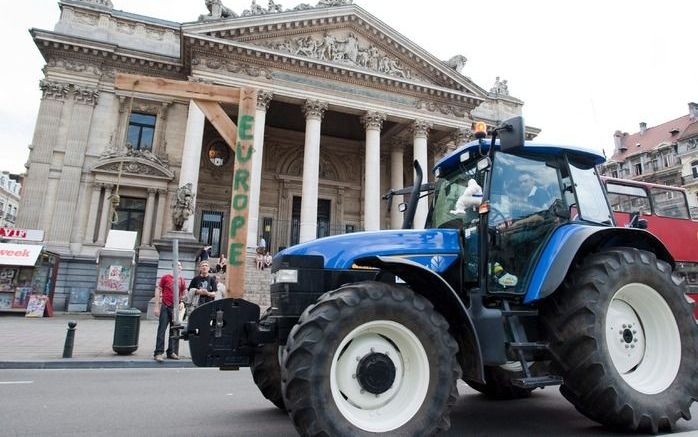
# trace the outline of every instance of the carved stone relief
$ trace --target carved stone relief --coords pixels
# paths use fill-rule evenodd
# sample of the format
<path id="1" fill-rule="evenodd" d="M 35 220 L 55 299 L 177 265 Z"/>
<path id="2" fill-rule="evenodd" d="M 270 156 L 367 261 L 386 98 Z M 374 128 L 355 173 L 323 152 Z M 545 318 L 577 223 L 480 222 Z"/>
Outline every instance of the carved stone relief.
<path id="1" fill-rule="evenodd" d="M 432 112 L 436 112 L 440 113 L 444 115 L 450 115 L 461 118 L 467 116 L 467 110 L 464 108 L 444 103 L 440 103 L 426 100 L 420 100 L 416 102 L 415 107 L 418 109 L 427 111 Z"/>
<path id="2" fill-rule="evenodd" d="M 272 79 L 272 74 L 270 70 L 253 65 L 225 59 L 211 58 L 194 58 L 192 61 L 192 65 L 196 65 L 204 67 L 211 70 L 215 70 L 224 69 L 232 73 L 243 73 L 253 77 L 263 77 L 267 79 Z"/>
<path id="3" fill-rule="evenodd" d="M 39 86 L 42 93 L 42 98 L 47 99 L 61 100 L 65 99 L 68 95 L 70 88 L 69 84 L 53 81 L 45 80 L 41 80 Z"/>
<path id="4" fill-rule="evenodd" d="M 85 104 L 96 105 L 99 97 L 99 90 L 94 88 L 78 85 L 55 81 L 45 80 L 41 80 L 39 86 L 45 99 L 64 99 L 69 96 L 72 96 L 76 102 Z"/>
<path id="5" fill-rule="evenodd" d="M 494 86 L 490 89 L 490 93 L 498 95 L 509 96 L 509 93 L 507 80 L 500 80 L 500 76 L 497 76 L 495 80 Z"/>
<path id="6" fill-rule="evenodd" d="M 288 53 L 298 56 L 302 56 L 325 61 L 350 65 L 375 71 L 395 77 L 409 79 L 416 78 L 413 72 L 399 61 L 389 56 L 374 45 L 360 40 L 352 31 L 342 35 L 337 32 L 326 32 L 322 35 L 311 35 L 299 36 L 293 39 L 276 40 L 268 42 L 264 45 L 270 49 Z"/>
<path id="7" fill-rule="evenodd" d="M 71 60 L 50 58 L 47 62 L 46 67 L 51 68 L 57 68 L 72 72 L 81 73 L 87 73 L 91 75 L 98 76 L 102 76 L 102 71 L 97 66 L 90 64 Z"/>

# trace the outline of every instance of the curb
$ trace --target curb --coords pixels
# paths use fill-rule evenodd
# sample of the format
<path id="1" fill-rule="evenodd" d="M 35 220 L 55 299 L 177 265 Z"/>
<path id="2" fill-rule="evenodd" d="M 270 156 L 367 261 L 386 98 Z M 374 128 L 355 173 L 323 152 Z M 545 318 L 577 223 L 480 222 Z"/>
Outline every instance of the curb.
<path id="1" fill-rule="evenodd" d="M 157 362 L 152 359 L 142 360 L 82 360 L 64 359 L 62 360 L 34 361 L 0 361 L 0 369 L 103 369 L 136 368 L 192 368 L 196 367 L 191 360 L 166 360 L 163 362 Z"/>

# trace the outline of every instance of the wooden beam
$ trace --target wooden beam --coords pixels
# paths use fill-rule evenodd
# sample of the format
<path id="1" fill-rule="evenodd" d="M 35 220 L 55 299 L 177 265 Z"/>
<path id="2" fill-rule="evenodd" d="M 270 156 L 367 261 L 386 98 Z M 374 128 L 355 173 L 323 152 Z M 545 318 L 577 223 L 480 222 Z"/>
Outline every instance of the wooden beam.
<path id="1" fill-rule="evenodd" d="M 240 88 L 175 80 L 146 76 L 120 73 L 116 75 L 115 86 L 117 90 L 137 92 L 190 99 L 237 104 L 240 99 Z"/>
<path id="2" fill-rule="evenodd" d="M 257 98 L 257 90 L 250 88 L 240 88 L 240 94 L 236 142 L 234 150 L 235 154 L 235 161 L 233 183 L 231 194 L 231 204 L 227 275 L 226 282 L 228 297 L 242 298 L 244 294 L 246 249 L 247 249 L 247 236 L 249 205 L 254 138 L 254 128 Z"/>
<path id="3" fill-rule="evenodd" d="M 235 124 L 228 116 L 218 103 L 209 101 L 195 100 L 194 101 L 201 110 L 209 121 L 216 129 L 231 149 L 233 153 L 235 153 L 237 134 L 237 128 Z"/>

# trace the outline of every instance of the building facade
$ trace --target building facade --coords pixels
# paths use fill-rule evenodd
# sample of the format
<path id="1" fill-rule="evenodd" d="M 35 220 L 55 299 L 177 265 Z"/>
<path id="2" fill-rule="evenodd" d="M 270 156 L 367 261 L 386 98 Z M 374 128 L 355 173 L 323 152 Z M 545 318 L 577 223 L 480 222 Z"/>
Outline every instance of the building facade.
<path id="1" fill-rule="evenodd" d="M 6 171 L 3 171 L 0 175 L 0 227 L 7 227 L 14 228 L 16 225 L 20 201 L 21 185 L 17 180 L 18 178 Z"/>
<path id="2" fill-rule="evenodd" d="M 698 103 L 688 103 L 688 115 L 649 128 L 646 123 L 640 123 L 640 130 L 632 134 L 616 131 L 614 135 L 614 155 L 598 169 L 602 175 L 686 188 L 688 192 L 688 199 L 692 217 L 698 219 Z"/>
<path id="3" fill-rule="evenodd" d="M 62 256 L 55 308 L 70 298 L 71 288 L 89 288 L 96 254 L 103 247 L 110 229 L 138 231 L 138 263 L 134 291 L 143 295 L 137 306 L 150 297 L 158 270 L 163 271 L 171 256 L 171 240 L 176 238 L 191 242 L 183 252 L 189 258 L 201 244 L 211 245 L 214 256 L 226 251 L 234 155 L 194 102 L 114 89 L 115 76 L 124 73 L 258 89 L 248 240 L 252 248 L 262 235 L 273 253 L 285 247 L 319 237 L 363 230 L 398 228 L 403 220 L 396 207 L 389 211 L 380 195 L 413 182 L 412 162 L 417 159 L 428 176 L 435 159 L 470 138 L 473 121 L 484 121 L 491 125 L 520 113 L 524 102 L 509 95 L 505 79 L 488 91 L 464 76 L 465 57 L 441 61 L 349 0 L 322 0 L 315 6 L 303 4 L 287 10 L 271 1 L 266 9 L 253 2 L 251 8 L 238 14 L 215 0 L 202 1 L 203 16 L 189 23 L 177 23 L 115 10 L 110 0 L 64 0 L 60 2 L 61 16 L 53 31 L 32 29 L 31 34 L 46 63 L 40 87 L 43 93 L 32 145 L 19 220 L 20 227 L 46 230 L 46 248 Z M 423 224 L 429 207 L 423 199 L 414 222 Z M 224 109 L 234 121 L 238 108 L 229 104 Z M 528 136 L 534 137 L 539 130 L 529 127 Z"/>

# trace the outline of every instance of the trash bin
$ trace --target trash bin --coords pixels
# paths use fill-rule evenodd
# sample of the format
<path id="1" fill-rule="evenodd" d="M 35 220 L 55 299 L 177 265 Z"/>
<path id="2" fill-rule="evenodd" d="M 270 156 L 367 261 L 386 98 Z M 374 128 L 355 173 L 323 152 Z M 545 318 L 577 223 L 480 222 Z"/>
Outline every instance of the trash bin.
<path id="1" fill-rule="evenodd" d="M 113 351 L 120 355 L 129 355 L 136 351 L 138 347 L 141 311 L 132 307 L 131 309 L 116 310 L 115 325 L 113 343 Z"/>

